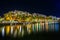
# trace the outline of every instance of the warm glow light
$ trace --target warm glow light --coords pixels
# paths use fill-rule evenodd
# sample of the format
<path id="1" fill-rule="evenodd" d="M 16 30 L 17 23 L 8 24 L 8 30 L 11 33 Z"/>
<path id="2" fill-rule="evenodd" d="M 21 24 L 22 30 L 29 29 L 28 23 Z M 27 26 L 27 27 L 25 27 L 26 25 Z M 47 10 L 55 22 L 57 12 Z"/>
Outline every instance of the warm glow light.
<path id="1" fill-rule="evenodd" d="M 46 31 L 48 31 L 48 20 L 45 20 L 45 23 Z"/>
<path id="2" fill-rule="evenodd" d="M 3 15 L 5 16 L 2 18 L 0 16 L 0 23 L 4 25 L 1 25 L 5 27 L 2 28 L 2 30 L 0 30 L 1 33 L 2 31 L 2 36 L 6 35 L 5 34 L 5 32 L 7 36 L 9 33 L 9 36 L 11 32 L 11 36 L 12 34 L 15 38 L 17 35 L 20 36 L 22 35 L 22 36 L 26 33 L 31 34 L 32 32 L 36 33 L 37 32 L 46 31 L 47 32 L 56 30 L 54 31 L 58 31 L 59 29 L 59 24 L 57 18 L 54 19 L 52 16 L 47 16 L 43 15 L 36 13 L 38 14 L 34 13 L 30 14 L 31 13 L 20 11 L 18 11 L 14 10 L 16 11 L 11 11 Z M 5 24 L 6 24 L 7 25 L 5 25 Z"/>
<path id="3" fill-rule="evenodd" d="M 10 27 L 9 25 L 5 27 L 6 32 L 7 36 L 10 32 L 11 25 Z"/>

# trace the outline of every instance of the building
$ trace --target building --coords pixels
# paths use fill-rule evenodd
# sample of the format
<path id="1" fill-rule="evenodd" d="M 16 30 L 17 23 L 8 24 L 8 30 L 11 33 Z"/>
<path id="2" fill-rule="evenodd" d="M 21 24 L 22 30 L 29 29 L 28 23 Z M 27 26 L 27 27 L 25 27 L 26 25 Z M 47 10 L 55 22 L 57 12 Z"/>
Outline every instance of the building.
<path id="1" fill-rule="evenodd" d="M 32 13 L 31 15 L 29 12 L 18 11 L 18 10 L 15 10 L 15 11 L 10 11 L 4 14 L 4 18 L 0 17 L 0 26 L 1 26 L 1 24 L 3 24 L 2 27 L 0 28 L 0 32 L 4 35 L 4 33 L 6 33 L 6 35 L 13 35 L 14 37 L 18 35 L 19 36 L 19 35 L 22 35 L 23 36 L 24 34 L 27 34 L 27 33 L 30 34 L 31 32 L 37 33 L 37 32 L 44 32 L 45 31 L 46 32 L 58 31 L 59 30 L 59 23 L 58 20 L 60 19 L 56 17 L 53 16 L 46 16 L 46 15 L 43 15 L 38 13 Z M 2 29 L 1 29 L 2 28 Z"/>

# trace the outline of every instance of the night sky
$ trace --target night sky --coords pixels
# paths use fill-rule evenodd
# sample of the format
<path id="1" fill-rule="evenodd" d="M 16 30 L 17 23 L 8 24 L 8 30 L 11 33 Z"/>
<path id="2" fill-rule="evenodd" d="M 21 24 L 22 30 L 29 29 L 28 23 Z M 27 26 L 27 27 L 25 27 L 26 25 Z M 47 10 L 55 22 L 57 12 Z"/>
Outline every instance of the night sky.
<path id="1" fill-rule="evenodd" d="M 22 1 L 24 0 L 20 1 L 22 0 L 9 0 L 11 1 L 7 0 L 9 1 L 2 1 L 4 0 L 0 1 L 0 16 L 1 16 L 5 13 L 9 11 L 17 10 L 26 11 L 31 13 L 35 13 L 34 12 L 43 14 L 47 15 L 51 15 L 55 16 L 60 17 L 60 1 L 58 0 L 28 0 Z"/>

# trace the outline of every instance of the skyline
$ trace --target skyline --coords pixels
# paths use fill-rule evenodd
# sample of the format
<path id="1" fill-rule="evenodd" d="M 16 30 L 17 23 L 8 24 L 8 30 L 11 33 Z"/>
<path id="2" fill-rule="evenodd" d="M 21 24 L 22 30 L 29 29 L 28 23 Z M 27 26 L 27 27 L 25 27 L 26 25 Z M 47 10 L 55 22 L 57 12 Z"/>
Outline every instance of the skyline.
<path id="1" fill-rule="evenodd" d="M 22 36 L 25 34 L 27 35 L 27 34 L 30 34 L 30 33 L 37 33 L 37 32 L 59 32 L 59 30 L 60 28 L 59 27 L 60 25 L 59 25 L 59 19 L 56 18 L 56 17 L 53 18 L 53 16 L 46 16 L 41 14 L 36 14 L 36 13 L 33 13 L 31 14 L 29 12 L 25 12 L 25 11 L 18 11 L 18 10 L 15 10 L 15 11 L 10 11 L 5 14 L 5 13 L 3 18 L 0 18 L 0 26 L 1 28 L 0 28 L 0 31 L 3 37 L 5 36 L 5 32 L 7 36 L 11 35 L 15 37 L 18 35 L 18 36 L 21 36 L 20 34 L 22 34 Z M 13 35 L 12 34 L 13 34 Z"/>

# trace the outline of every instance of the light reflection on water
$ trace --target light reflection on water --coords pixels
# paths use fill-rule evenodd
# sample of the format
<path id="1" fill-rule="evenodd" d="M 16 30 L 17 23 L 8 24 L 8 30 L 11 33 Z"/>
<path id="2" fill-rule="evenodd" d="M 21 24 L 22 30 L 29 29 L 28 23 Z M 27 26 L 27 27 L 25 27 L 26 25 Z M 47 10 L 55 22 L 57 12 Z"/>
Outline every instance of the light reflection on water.
<path id="1" fill-rule="evenodd" d="M 1 32 L 3 37 L 6 34 L 6 35 L 12 35 L 13 36 L 16 37 L 16 36 L 22 36 L 28 33 L 29 34 L 33 32 L 36 33 L 36 32 L 40 32 L 40 31 L 53 31 L 54 30 L 54 31 L 59 31 L 59 23 L 47 23 L 47 24 L 44 24 L 45 23 L 27 24 L 27 25 L 18 25 L 18 24 L 14 25 L 11 26 L 11 25 L 7 25 L 0 28 L 1 29 Z M 48 25 L 47 25 L 48 24 Z"/>
<path id="2" fill-rule="evenodd" d="M 5 34 L 4 28 L 3 26 L 2 31 L 2 35 L 4 38 L 4 32 Z"/>

